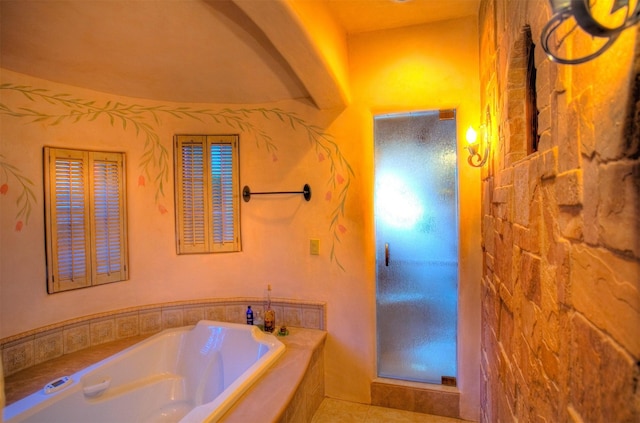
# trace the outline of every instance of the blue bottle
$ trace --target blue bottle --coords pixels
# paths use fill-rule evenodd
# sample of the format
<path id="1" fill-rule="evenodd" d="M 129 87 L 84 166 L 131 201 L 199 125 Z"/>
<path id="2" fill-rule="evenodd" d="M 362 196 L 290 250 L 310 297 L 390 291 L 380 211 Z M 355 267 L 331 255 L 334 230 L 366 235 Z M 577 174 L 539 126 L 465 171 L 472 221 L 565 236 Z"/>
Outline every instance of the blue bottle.
<path id="1" fill-rule="evenodd" d="M 253 325 L 253 312 L 250 305 L 248 308 L 246 312 L 247 324 L 249 325 Z"/>

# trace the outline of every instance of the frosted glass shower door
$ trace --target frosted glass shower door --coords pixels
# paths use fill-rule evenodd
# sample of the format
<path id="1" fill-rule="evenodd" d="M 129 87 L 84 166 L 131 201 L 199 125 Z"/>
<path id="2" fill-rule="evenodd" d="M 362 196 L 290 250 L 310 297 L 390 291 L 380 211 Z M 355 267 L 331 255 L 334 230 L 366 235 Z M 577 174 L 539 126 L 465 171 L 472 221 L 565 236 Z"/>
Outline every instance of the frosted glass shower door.
<path id="1" fill-rule="evenodd" d="M 436 111 L 417 113 L 377 116 L 374 120 L 375 150 L 375 197 L 376 251 L 377 360 L 378 376 L 382 377 L 440 384 L 442 376 L 457 376 L 456 349 L 457 326 L 458 265 L 457 179 L 456 166 L 456 128 L 454 111 L 445 115 Z"/>

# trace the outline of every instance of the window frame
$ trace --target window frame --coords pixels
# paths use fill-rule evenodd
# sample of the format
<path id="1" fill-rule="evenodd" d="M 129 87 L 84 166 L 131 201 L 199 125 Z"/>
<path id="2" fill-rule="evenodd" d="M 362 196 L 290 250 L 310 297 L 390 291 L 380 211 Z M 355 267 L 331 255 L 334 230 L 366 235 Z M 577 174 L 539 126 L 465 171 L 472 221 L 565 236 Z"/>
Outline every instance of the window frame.
<path id="1" fill-rule="evenodd" d="M 239 135 L 210 135 L 199 134 L 187 135 L 179 134 L 174 136 L 174 177 L 176 241 L 176 251 L 177 255 L 190 254 L 202 254 L 236 252 L 241 252 L 239 173 Z M 212 146 L 228 146 L 230 150 L 221 155 L 225 161 L 215 162 L 217 167 L 229 183 L 215 184 L 213 179 L 212 162 Z M 190 158 L 201 167 L 190 169 L 185 163 L 189 163 Z M 192 183 L 187 182 L 185 178 L 192 178 Z M 189 150 L 188 146 L 194 146 L 194 150 Z M 191 152 L 197 157 L 192 156 L 186 157 Z M 194 204 L 200 198 L 202 203 Z M 228 234 L 230 224 L 232 235 Z M 221 215 L 227 216 L 220 220 Z M 217 200 L 217 206 L 212 203 Z M 216 186 L 221 189 L 213 190 Z M 218 194 L 214 197 L 214 191 Z M 218 218 L 214 219 L 214 213 Z"/>
<path id="2" fill-rule="evenodd" d="M 128 280 L 129 276 L 126 186 L 126 160 L 125 153 L 49 147 L 44 147 L 44 185 L 47 288 L 49 294 Z M 69 259 L 73 262 L 75 257 L 83 260 L 84 269 L 77 275 L 71 269 L 71 277 L 67 277 L 69 273 L 61 270 Z M 65 199 L 72 203 L 71 196 L 75 197 L 76 211 L 67 213 L 68 224 L 65 229 L 62 224 L 65 217 L 60 211 L 66 209 L 60 200 L 66 195 Z M 66 179 L 56 170 L 71 168 L 73 163 L 76 172 L 82 171 L 82 175 Z M 72 220 L 74 215 L 78 218 L 74 222 L 82 222 L 80 229 L 74 233 Z M 104 200 L 101 205 L 95 203 L 100 197 Z M 65 237 L 70 241 L 63 245 L 64 241 L 59 241 Z M 102 259 L 107 256 L 107 263 Z M 100 177 L 95 173 L 101 171 Z M 66 191 L 64 184 L 69 187 Z M 61 252 L 66 247 L 66 252 Z"/>

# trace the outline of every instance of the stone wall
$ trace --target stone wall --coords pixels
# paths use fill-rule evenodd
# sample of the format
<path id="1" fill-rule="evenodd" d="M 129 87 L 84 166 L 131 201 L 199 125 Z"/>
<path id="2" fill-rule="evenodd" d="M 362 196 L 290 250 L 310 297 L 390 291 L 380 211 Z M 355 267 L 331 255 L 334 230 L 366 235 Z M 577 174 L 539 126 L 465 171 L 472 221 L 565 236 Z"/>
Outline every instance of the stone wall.
<path id="1" fill-rule="evenodd" d="M 547 0 L 482 0 L 480 11 L 480 59 L 483 119 L 489 124 L 492 143 L 490 161 L 483 169 L 483 223 L 482 406 L 481 417 L 483 422 L 640 422 L 640 76 L 640 38 L 637 27 L 626 30 L 607 53 L 582 65 L 562 65 L 550 62 L 539 45 L 541 30 L 552 14 Z M 539 151 L 528 154 L 525 117 L 526 57 L 524 30 L 528 26 L 532 31 L 535 53 Z M 579 56 L 594 46 L 573 34 L 563 40 L 559 50 L 567 56 Z"/>

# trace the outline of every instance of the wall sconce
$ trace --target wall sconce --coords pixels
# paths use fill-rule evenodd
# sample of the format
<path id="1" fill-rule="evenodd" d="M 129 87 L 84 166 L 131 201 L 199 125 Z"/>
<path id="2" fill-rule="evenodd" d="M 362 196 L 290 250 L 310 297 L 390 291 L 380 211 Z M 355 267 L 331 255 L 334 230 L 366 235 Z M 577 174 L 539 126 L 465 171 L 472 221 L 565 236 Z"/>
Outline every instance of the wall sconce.
<path id="1" fill-rule="evenodd" d="M 549 0 L 554 14 L 542 30 L 541 39 L 542 47 L 550 60 L 562 64 L 581 64 L 599 56 L 613 44 L 622 31 L 640 22 L 640 1 L 636 1 L 635 9 L 631 11 L 631 0 L 611 0 L 612 6 L 607 16 L 599 16 L 599 18 L 610 18 L 625 8 L 627 12 L 623 20 L 619 17 L 613 19 L 618 21 L 615 26 L 608 26 L 601 23 L 593 14 L 601 14 L 593 10 L 590 0 Z M 551 36 L 563 22 L 572 16 L 577 24 L 569 32 L 574 30 L 578 26 L 590 36 L 606 39 L 597 51 L 584 57 L 575 59 L 561 58 L 552 52 L 549 43 Z M 559 46 L 568 34 L 558 40 Z M 598 2 L 593 2 L 594 7 Z"/>
<path id="2" fill-rule="evenodd" d="M 478 135 L 475 129 L 471 125 L 466 132 L 466 139 L 468 144 L 466 148 L 469 153 L 468 162 L 470 166 L 477 167 L 482 167 L 486 162 L 488 158 L 489 150 L 489 143 L 484 143 L 484 151 L 482 155 L 478 152 L 480 148 L 481 141 L 478 141 Z M 480 129 L 481 132 L 484 132 L 484 125 Z"/>
<path id="3" fill-rule="evenodd" d="M 490 137 L 491 123 L 491 116 L 489 111 L 487 108 L 486 119 L 486 123 L 479 128 L 480 134 L 479 140 L 477 131 L 471 126 L 469 128 L 466 133 L 466 139 L 468 144 L 466 148 L 469 153 L 468 162 L 472 167 L 482 167 L 487 161 L 490 153 L 491 135 Z M 484 148 L 483 153 L 479 152 L 481 148 Z"/>

